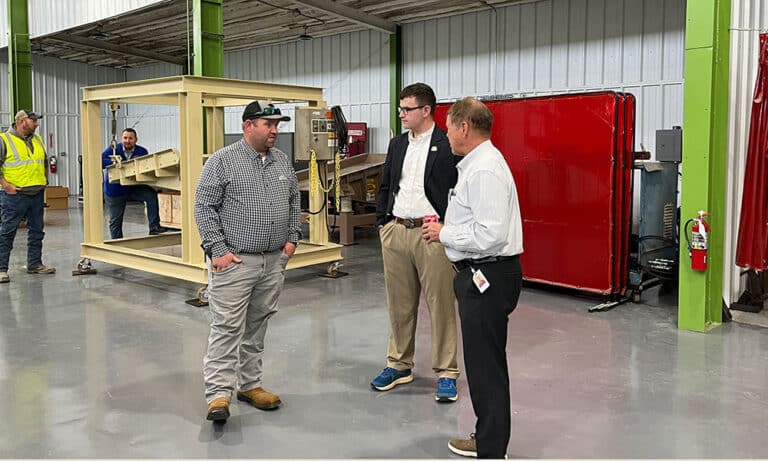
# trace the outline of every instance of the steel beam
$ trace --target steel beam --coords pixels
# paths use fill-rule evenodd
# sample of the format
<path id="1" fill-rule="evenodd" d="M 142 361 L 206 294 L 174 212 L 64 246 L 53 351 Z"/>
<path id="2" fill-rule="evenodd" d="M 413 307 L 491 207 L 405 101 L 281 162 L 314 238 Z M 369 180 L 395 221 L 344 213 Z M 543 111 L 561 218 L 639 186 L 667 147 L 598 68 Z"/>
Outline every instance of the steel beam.
<path id="1" fill-rule="evenodd" d="M 402 69 L 403 65 L 402 56 L 402 32 L 400 26 L 397 26 L 394 34 L 390 35 L 389 41 L 390 45 L 390 130 L 395 136 L 402 132 L 401 123 L 397 109 L 399 105 L 399 93 L 402 88 Z"/>
<path id="2" fill-rule="evenodd" d="M 203 93 L 203 98 L 207 101 L 217 97 L 216 103 L 224 106 L 235 105 L 244 105 L 255 99 L 282 101 L 306 101 L 312 106 L 326 106 L 325 102 L 322 98 L 322 88 L 238 80 L 191 76 L 172 76 L 140 81 L 100 85 L 83 88 L 83 101 L 106 101 L 119 100 L 131 103 L 153 103 L 159 95 L 175 95 L 182 92 L 190 92 Z"/>
<path id="3" fill-rule="evenodd" d="M 680 245 L 678 328 L 703 332 L 722 322 L 723 237 L 726 188 L 729 57 L 730 0 L 699 0 L 687 2 L 685 53 L 682 184 L 681 191 L 681 235 L 685 222 L 703 209 L 711 214 L 708 220 L 712 226 L 709 239 L 708 269 L 704 272 L 692 271 L 687 246 Z"/>
<path id="4" fill-rule="evenodd" d="M 374 15 L 343 5 L 339 3 L 326 0 L 294 0 L 295 3 L 336 16 L 342 19 L 350 21 L 364 26 L 368 28 L 391 34 L 396 33 L 397 24 L 381 17 Z"/>
<path id="5" fill-rule="evenodd" d="M 222 0 L 193 0 L 194 74 L 198 76 L 219 77 L 224 77 L 224 33 Z"/>
<path id="6" fill-rule="evenodd" d="M 48 37 L 48 39 L 64 43 L 75 44 L 98 50 L 150 59 L 154 61 L 165 62 L 180 65 L 186 64 L 186 59 L 183 57 L 178 57 L 150 51 L 141 50 L 133 47 L 118 45 L 103 41 L 61 33 L 54 36 Z"/>
<path id="7" fill-rule="evenodd" d="M 130 248 L 125 248 L 115 245 L 81 243 L 81 256 L 90 259 L 148 272 L 178 279 L 186 280 L 197 283 L 207 284 L 207 268 L 205 264 L 193 264 L 183 261 L 176 257 Z"/>
<path id="8" fill-rule="evenodd" d="M 28 21 L 28 9 L 27 0 L 8 0 L 8 33 L 9 85 L 9 108 L 11 123 L 16 112 L 22 109 L 33 109 L 32 78 L 32 57 Z"/>

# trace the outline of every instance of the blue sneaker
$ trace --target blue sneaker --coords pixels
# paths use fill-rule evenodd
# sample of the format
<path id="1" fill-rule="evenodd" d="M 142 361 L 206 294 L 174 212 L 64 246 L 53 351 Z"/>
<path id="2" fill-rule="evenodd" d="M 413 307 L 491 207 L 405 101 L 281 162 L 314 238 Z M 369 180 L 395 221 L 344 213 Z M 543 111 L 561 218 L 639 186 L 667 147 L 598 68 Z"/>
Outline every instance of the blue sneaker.
<path id="1" fill-rule="evenodd" d="M 437 391 L 435 395 L 435 399 L 439 402 L 452 402 L 456 401 L 458 397 L 457 392 L 456 383 L 456 379 L 442 377 L 438 379 L 438 386 Z"/>
<path id="2" fill-rule="evenodd" d="M 405 384 L 413 381 L 413 376 L 410 370 L 404 370 L 400 371 L 390 367 L 386 367 L 376 378 L 372 379 L 371 386 L 375 389 L 381 391 L 387 391 L 400 384 Z"/>

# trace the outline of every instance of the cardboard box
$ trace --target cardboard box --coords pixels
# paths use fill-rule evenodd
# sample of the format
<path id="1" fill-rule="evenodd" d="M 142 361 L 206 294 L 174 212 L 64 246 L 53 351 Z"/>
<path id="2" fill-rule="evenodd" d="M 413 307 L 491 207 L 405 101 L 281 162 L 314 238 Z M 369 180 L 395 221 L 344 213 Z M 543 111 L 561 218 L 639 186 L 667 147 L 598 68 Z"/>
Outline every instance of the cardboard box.
<path id="1" fill-rule="evenodd" d="M 172 195 L 169 193 L 158 193 L 159 214 L 160 218 L 161 224 L 164 225 L 173 221 L 172 214 Z"/>
<path id="2" fill-rule="evenodd" d="M 163 192 L 158 194 L 158 199 L 161 225 L 165 227 L 180 228 L 181 226 L 181 197 L 179 192 Z"/>
<path id="3" fill-rule="evenodd" d="M 66 198 L 69 196 L 68 187 L 64 186 L 46 186 L 45 190 L 45 194 L 44 194 L 46 202 L 48 202 L 48 199 L 59 198 Z"/>
<path id="4" fill-rule="evenodd" d="M 64 210 L 68 209 L 68 197 L 57 197 L 55 198 L 47 198 L 46 203 L 48 206 L 47 210 Z"/>
<path id="5" fill-rule="evenodd" d="M 176 194 L 172 196 L 172 212 L 173 222 L 177 227 L 181 227 L 182 219 L 182 203 L 180 194 Z"/>

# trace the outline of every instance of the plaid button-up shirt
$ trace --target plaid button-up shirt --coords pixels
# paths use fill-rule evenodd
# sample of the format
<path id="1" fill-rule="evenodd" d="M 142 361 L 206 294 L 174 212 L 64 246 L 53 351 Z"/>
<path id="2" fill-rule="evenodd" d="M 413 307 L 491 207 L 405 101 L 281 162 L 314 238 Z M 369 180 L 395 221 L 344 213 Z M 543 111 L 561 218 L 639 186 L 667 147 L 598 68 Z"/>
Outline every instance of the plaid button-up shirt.
<path id="1" fill-rule="evenodd" d="M 229 252 L 236 254 L 250 254 L 279 250 L 288 242 L 296 243 L 301 239 L 300 218 L 300 197 L 297 178 L 286 154 L 275 148 L 270 149 L 264 158 L 242 139 L 216 152 L 205 163 L 195 194 L 194 214 L 205 252 L 211 258 L 221 257 Z"/>

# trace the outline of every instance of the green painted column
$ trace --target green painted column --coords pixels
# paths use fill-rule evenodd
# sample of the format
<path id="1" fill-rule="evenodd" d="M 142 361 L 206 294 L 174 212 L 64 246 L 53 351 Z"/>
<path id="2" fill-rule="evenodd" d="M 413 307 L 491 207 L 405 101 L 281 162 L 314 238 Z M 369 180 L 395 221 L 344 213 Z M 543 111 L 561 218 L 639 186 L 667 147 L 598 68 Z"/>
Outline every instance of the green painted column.
<path id="1" fill-rule="evenodd" d="M 28 20 L 28 7 L 27 0 L 8 0 L 8 48 L 9 70 L 9 110 L 12 123 L 13 117 L 18 110 L 25 109 L 32 109 L 32 59 Z"/>
<path id="2" fill-rule="evenodd" d="M 396 135 L 400 134 L 402 130 L 400 119 L 396 111 L 399 104 L 399 93 L 402 88 L 402 33 L 400 25 L 396 26 L 396 33 L 390 35 L 390 108 L 390 129 Z"/>
<path id="3" fill-rule="evenodd" d="M 721 323 L 722 316 L 723 245 L 726 184 L 727 132 L 728 110 L 729 34 L 731 0 L 689 0 L 687 4 L 685 47 L 683 134 L 681 233 L 678 328 L 696 331 L 705 331 Z M 711 213 L 707 219 L 712 228 L 709 237 L 708 267 L 705 272 L 693 271 L 683 235 L 684 222 L 698 214 L 699 209 Z"/>
<path id="4" fill-rule="evenodd" d="M 223 10 L 223 0 L 193 0 L 193 24 L 194 46 L 194 75 L 200 76 L 219 77 L 224 77 Z"/>

